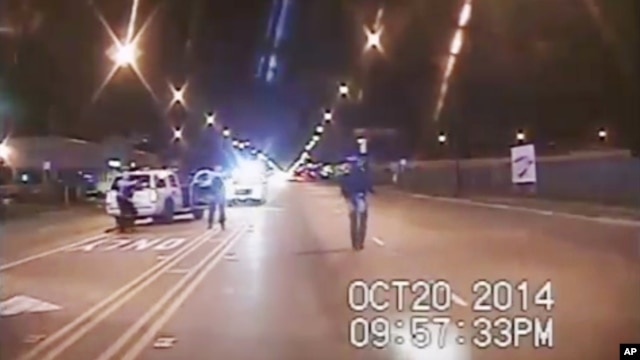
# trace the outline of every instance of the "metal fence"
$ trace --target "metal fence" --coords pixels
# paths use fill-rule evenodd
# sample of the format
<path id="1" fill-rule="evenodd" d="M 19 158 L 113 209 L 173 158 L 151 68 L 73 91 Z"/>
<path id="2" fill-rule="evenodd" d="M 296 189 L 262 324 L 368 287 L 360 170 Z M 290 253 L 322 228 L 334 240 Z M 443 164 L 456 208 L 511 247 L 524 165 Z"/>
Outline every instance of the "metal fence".
<path id="1" fill-rule="evenodd" d="M 511 183 L 511 171 L 509 159 L 478 159 L 455 161 L 451 160 L 415 163 L 410 163 L 398 174 L 396 183 L 393 180 L 393 171 L 378 168 L 375 172 L 375 177 L 378 183 L 394 183 L 401 189 L 412 192 L 444 196 L 520 196 L 559 200 L 583 201 L 603 204 L 618 205 L 640 208 L 640 159 L 632 157 L 628 152 L 621 151 L 578 153 L 568 155 L 543 157 L 537 158 L 537 184 L 530 186 L 516 186 Z"/>

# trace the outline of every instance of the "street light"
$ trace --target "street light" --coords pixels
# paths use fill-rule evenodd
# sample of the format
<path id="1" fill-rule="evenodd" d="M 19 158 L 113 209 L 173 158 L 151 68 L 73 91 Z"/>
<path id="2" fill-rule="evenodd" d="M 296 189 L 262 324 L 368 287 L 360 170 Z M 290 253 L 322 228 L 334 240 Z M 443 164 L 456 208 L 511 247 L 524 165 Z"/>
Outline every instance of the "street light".
<path id="1" fill-rule="evenodd" d="M 225 128 L 222 133 L 223 137 L 228 138 L 231 134 L 231 133 L 230 129 L 226 128 Z"/>
<path id="2" fill-rule="evenodd" d="M 319 141 L 320 137 L 319 135 L 314 135 L 312 138 L 313 141 L 315 142 Z"/>
<path id="3" fill-rule="evenodd" d="M 238 147 L 240 143 L 239 142 L 238 140 L 234 139 L 232 142 L 232 146 L 234 147 Z"/>
<path id="4" fill-rule="evenodd" d="M 113 51 L 112 59 L 116 65 L 121 68 L 128 67 L 134 65 L 137 58 L 139 54 L 139 51 L 134 43 L 125 43 L 121 44 L 114 44 L 115 49 Z"/>
<path id="5" fill-rule="evenodd" d="M 443 133 L 438 136 L 438 142 L 441 144 L 445 144 L 447 140 L 447 136 Z"/>
<path id="6" fill-rule="evenodd" d="M 181 86 L 183 87 L 178 87 L 171 85 L 170 84 L 170 88 L 172 92 L 172 100 L 171 105 L 178 104 L 183 105 L 184 107 L 185 102 L 185 98 L 184 98 L 187 85 Z"/>
<path id="7" fill-rule="evenodd" d="M 347 98 L 349 95 L 349 88 L 347 84 L 345 83 L 341 83 L 339 86 L 339 95 L 343 98 Z"/>
<path id="8" fill-rule="evenodd" d="M 599 137 L 601 141 L 605 141 L 608 135 L 606 130 L 602 129 L 598 131 L 598 137 Z"/>
<path id="9" fill-rule="evenodd" d="M 383 32 L 384 27 L 382 26 L 372 29 L 365 26 L 363 27 L 366 37 L 366 43 L 364 49 L 365 52 L 372 49 L 382 53 L 384 52 L 381 42 L 381 36 Z"/>
<path id="10" fill-rule="evenodd" d="M 320 134 L 322 134 L 324 130 L 324 127 L 320 125 L 316 127 L 316 132 Z"/>
<path id="11" fill-rule="evenodd" d="M 326 109 L 324 113 L 324 121 L 327 122 L 331 122 L 333 118 L 333 114 L 331 110 L 332 109 Z"/>
<path id="12" fill-rule="evenodd" d="M 216 116 L 215 113 L 207 113 L 206 115 L 205 113 L 206 121 L 207 126 L 212 126 L 215 124 L 215 120 Z"/>
<path id="13" fill-rule="evenodd" d="M 525 138 L 525 133 L 521 130 L 519 130 L 516 135 L 516 139 L 521 142 L 525 140 L 526 136 Z"/>
<path id="14" fill-rule="evenodd" d="M 6 160 L 11 154 L 12 150 L 8 145 L 4 143 L 0 143 L 0 159 L 2 159 Z"/>
<path id="15" fill-rule="evenodd" d="M 181 140 L 183 136 L 182 129 L 178 128 L 176 128 L 175 130 L 174 128 L 173 135 L 174 141 L 179 141 Z"/>

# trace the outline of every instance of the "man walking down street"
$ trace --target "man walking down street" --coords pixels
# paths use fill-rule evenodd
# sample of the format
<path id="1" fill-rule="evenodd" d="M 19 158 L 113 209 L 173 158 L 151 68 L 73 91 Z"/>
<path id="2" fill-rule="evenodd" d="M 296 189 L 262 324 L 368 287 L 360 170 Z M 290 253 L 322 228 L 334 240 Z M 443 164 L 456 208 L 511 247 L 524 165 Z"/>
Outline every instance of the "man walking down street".
<path id="1" fill-rule="evenodd" d="M 367 167 L 363 159 L 357 156 L 351 156 L 347 158 L 347 171 L 340 179 L 341 194 L 347 201 L 349 208 L 350 230 L 352 249 L 361 251 L 364 247 L 364 243 L 366 236 L 368 216 L 368 211 L 367 194 L 374 194 L 371 178 Z"/>

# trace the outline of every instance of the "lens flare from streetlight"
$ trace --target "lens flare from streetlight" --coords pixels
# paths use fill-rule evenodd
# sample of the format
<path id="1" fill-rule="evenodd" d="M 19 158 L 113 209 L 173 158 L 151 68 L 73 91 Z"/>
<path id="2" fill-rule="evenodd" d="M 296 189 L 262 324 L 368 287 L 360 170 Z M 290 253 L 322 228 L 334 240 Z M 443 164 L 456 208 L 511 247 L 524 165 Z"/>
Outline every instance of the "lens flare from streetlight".
<path id="1" fill-rule="evenodd" d="M 183 105 L 181 106 L 186 106 L 185 99 L 185 92 L 188 84 L 186 84 L 180 87 L 181 86 L 175 86 L 170 84 L 170 89 L 172 93 L 172 100 L 168 107 L 170 107 L 176 104 Z"/>
<path id="2" fill-rule="evenodd" d="M 381 39 L 384 28 L 383 26 L 376 28 L 371 29 L 365 26 L 363 27 L 366 37 L 366 43 L 364 49 L 365 52 L 373 49 L 381 53 L 384 53 L 384 49 L 382 46 Z"/>
<path id="3" fill-rule="evenodd" d="M 178 141 L 181 140 L 183 135 L 182 130 L 181 128 L 177 128 L 173 130 L 173 136 L 174 140 Z"/>
<path id="4" fill-rule="evenodd" d="M 158 8 L 157 6 L 143 24 L 136 34 L 134 30 L 135 18 L 137 14 L 138 0 L 134 0 L 131 16 L 128 26 L 127 35 L 124 40 L 120 40 L 97 7 L 93 6 L 95 12 L 98 19 L 105 29 L 112 41 L 113 45 L 107 53 L 114 64 L 103 81 L 98 87 L 93 95 L 92 102 L 96 101 L 104 89 L 119 70 L 126 67 L 131 68 L 155 101 L 157 101 L 157 96 L 148 82 L 143 75 L 138 66 L 137 59 L 141 53 L 137 45 L 157 12 Z"/>
<path id="5" fill-rule="evenodd" d="M 204 116 L 206 116 L 206 122 L 207 126 L 212 126 L 215 124 L 216 114 L 214 113 L 208 113 Z"/>
<path id="6" fill-rule="evenodd" d="M 0 143 L 0 159 L 5 160 L 11 155 L 11 148 L 3 141 L 4 142 Z"/>
<path id="7" fill-rule="evenodd" d="M 119 67 L 125 67 L 132 66 L 135 62 L 138 55 L 138 50 L 134 44 L 128 43 L 130 44 L 119 44 L 117 48 L 114 52 L 113 59 L 115 63 Z"/>
<path id="8" fill-rule="evenodd" d="M 342 97 L 348 97 L 349 93 L 349 87 L 347 84 L 343 83 L 342 82 L 339 86 L 339 95 Z"/>
<path id="9" fill-rule="evenodd" d="M 324 113 L 324 120 L 327 122 L 331 121 L 333 119 L 333 115 L 331 110 L 330 109 L 326 109 Z"/>

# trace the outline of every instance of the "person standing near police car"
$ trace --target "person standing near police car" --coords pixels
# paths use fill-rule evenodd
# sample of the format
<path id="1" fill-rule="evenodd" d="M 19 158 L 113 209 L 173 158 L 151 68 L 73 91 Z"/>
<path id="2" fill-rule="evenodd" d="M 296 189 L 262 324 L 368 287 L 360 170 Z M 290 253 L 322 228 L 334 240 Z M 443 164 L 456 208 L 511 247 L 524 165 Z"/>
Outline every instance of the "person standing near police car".
<path id="1" fill-rule="evenodd" d="M 124 172 L 121 177 L 116 183 L 117 189 L 116 201 L 120 212 L 120 216 L 116 218 L 117 226 L 119 232 L 124 233 L 128 231 L 135 231 L 135 219 L 137 216 L 137 211 L 133 202 L 133 195 L 138 182 L 132 178 L 128 172 Z"/>
<path id="2" fill-rule="evenodd" d="M 226 221 L 226 199 L 225 176 L 220 165 L 216 165 L 211 175 L 208 198 L 208 212 L 207 223 L 210 230 L 213 226 L 216 212 L 219 212 L 219 222 L 223 231 L 225 229 Z"/>

